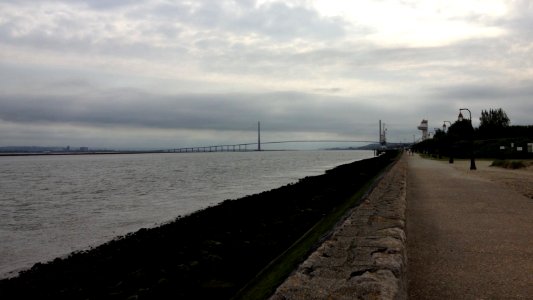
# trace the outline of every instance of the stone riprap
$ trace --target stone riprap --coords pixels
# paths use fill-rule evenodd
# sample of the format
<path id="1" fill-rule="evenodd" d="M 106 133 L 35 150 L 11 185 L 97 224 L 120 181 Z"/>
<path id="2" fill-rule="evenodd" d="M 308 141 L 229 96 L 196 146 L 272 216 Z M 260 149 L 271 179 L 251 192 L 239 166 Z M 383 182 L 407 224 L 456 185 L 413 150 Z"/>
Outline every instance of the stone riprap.
<path id="1" fill-rule="evenodd" d="M 276 291 L 271 300 L 292 299 L 406 299 L 406 246 L 405 223 L 406 197 L 406 160 L 404 156 L 384 175 L 372 191 L 360 205 L 352 210 L 347 218 L 336 228 L 331 236 L 313 253 L 298 268 Z"/>

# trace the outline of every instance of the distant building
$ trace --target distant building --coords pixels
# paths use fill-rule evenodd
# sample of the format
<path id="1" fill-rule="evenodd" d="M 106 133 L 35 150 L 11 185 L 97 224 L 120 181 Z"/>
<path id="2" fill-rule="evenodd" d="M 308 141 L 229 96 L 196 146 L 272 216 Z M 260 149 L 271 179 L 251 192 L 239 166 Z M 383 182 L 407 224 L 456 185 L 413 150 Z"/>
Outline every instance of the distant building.
<path id="1" fill-rule="evenodd" d="M 89 148 L 87 147 L 80 147 L 79 151 L 80 149 L 80 152 L 88 152 L 89 150 Z"/>
<path id="2" fill-rule="evenodd" d="M 428 137 L 428 121 L 424 119 L 423 119 L 420 124 L 417 128 L 422 131 L 422 141 L 427 139 Z"/>

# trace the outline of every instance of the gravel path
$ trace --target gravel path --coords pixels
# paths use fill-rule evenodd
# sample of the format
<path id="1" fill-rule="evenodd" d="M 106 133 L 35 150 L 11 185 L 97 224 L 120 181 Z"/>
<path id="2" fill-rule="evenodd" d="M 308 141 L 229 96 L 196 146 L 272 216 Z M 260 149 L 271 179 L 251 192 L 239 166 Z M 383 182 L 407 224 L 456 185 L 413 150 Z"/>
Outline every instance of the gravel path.
<path id="1" fill-rule="evenodd" d="M 516 171 L 488 168 L 488 162 L 478 162 L 478 171 L 469 171 L 466 162 L 457 162 L 453 166 L 446 162 L 424 159 L 417 156 L 408 156 L 407 198 L 407 225 L 408 291 L 410 299 L 533 299 L 533 202 L 528 191 L 531 184 L 527 179 L 522 183 L 516 183 L 529 175 L 528 170 L 518 173 Z"/>
<path id="2" fill-rule="evenodd" d="M 524 195 L 533 200 L 533 164 L 527 168 L 514 170 L 497 167 L 490 167 L 492 161 L 484 160 L 477 160 L 476 165 L 477 169 L 476 172 L 470 172 L 469 168 L 470 164 L 470 160 L 456 160 L 453 166 L 456 170 L 460 171 L 468 176 L 478 176 L 489 180 L 497 184 L 502 185 Z"/>

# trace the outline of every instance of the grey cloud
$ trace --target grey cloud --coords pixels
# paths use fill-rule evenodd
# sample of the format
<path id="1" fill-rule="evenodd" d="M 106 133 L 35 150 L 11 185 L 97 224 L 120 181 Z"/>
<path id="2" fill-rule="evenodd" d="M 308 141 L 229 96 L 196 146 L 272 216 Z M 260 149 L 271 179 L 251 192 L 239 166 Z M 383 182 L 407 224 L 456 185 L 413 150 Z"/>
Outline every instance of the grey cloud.
<path id="1" fill-rule="evenodd" d="M 115 7 L 129 5 L 131 4 L 145 2 L 145 0 L 49 0 L 46 2 L 59 3 L 82 3 L 92 7 Z M 30 3 L 35 4 L 35 0 L 3 0 L 0 2 L 19 3 Z"/>
<path id="2" fill-rule="evenodd" d="M 148 2 L 145 0 L 50 0 L 47 2 L 61 2 L 69 5 L 74 4 L 83 5 L 93 9 L 103 10 L 110 9 L 114 9 L 133 5 L 137 5 Z M 35 4 L 35 0 L 13 0 L 7 2 L 22 3 L 27 2 L 25 3 Z"/>
<path id="3" fill-rule="evenodd" d="M 531 104 L 533 100 L 533 82 L 523 81 L 512 85 L 500 83 L 474 84 L 453 85 L 443 86 L 436 88 L 432 88 L 428 90 L 428 98 L 432 99 L 431 102 L 419 105 L 418 109 L 436 115 L 440 115 L 442 120 L 455 120 L 458 114 L 459 107 L 466 107 L 471 109 L 475 123 L 483 110 L 487 110 L 493 108 L 503 108 L 509 116 L 513 124 L 527 125 L 531 123 Z"/>
<path id="4" fill-rule="evenodd" d="M 436 97 L 447 99 L 463 99 L 484 100 L 495 99 L 504 100 L 525 98 L 528 99 L 533 98 L 533 82 L 522 82 L 512 86 L 495 83 L 491 83 L 483 85 L 479 84 L 467 84 L 461 85 L 440 87 L 431 89 Z"/>
<path id="5" fill-rule="evenodd" d="M 167 45 L 163 47 L 151 44 L 145 41 L 125 41 L 119 38 L 113 36 L 109 37 L 98 36 L 95 32 L 105 32 L 94 29 L 95 35 L 63 35 L 59 33 L 51 34 L 45 34 L 46 28 L 39 28 L 19 37 L 13 34 L 17 30 L 15 24 L 4 24 L 0 29 L 0 40 L 5 44 L 42 49 L 51 50 L 57 53 L 84 55 L 101 55 L 109 57 L 134 58 L 143 58 L 156 57 L 162 60 L 167 60 L 172 59 L 179 55 L 184 55 L 188 52 L 187 48 L 179 45 Z M 77 27 L 73 24 L 70 29 L 75 32 Z M 57 24 L 57 27 L 65 27 L 67 24 Z"/>
<path id="6" fill-rule="evenodd" d="M 258 28 L 263 32 L 275 37 L 289 38 L 298 37 L 315 37 L 325 39 L 337 38 L 344 35 L 344 24 L 339 20 L 333 20 L 320 18 L 316 11 L 298 7 L 291 8 L 281 3 L 273 3 L 264 8 L 256 11 L 241 22 L 234 24 L 238 27 L 245 27 Z"/>
<path id="7" fill-rule="evenodd" d="M 139 0 L 77 0 L 75 1 L 83 3 L 92 8 L 99 9 L 110 9 L 115 8 L 132 5 L 137 5 L 147 1 Z"/>
<path id="8" fill-rule="evenodd" d="M 459 18 L 468 22 L 481 24 L 483 26 L 490 26 L 500 28 L 505 31 L 505 36 L 501 37 L 500 43 L 504 41 L 507 45 L 522 46 L 521 44 L 525 44 L 527 46 L 533 35 L 532 27 L 533 29 L 533 4 L 528 0 L 511 0 L 506 2 L 507 13 L 500 17 L 496 17 L 473 13 L 468 16 Z"/>
<path id="9" fill-rule="evenodd" d="M 21 18 L 11 15 L 6 15 L 0 28 L 0 39 L 7 44 L 36 47 L 40 49 L 50 49 L 56 51 L 101 54 L 116 56 L 159 57 L 163 59 L 179 54 L 184 55 L 194 49 L 197 55 L 209 57 L 218 53 L 233 53 L 240 50 L 247 50 L 252 53 L 271 46 L 273 42 L 289 43 L 292 39 L 329 40 L 344 36 L 346 23 L 338 19 L 329 19 L 320 17 L 317 12 L 307 8 L 297 6 L 291 7 L 283 3 L 269 3 L 257 7 L 250 1 L 207 1 L 159 3 L 128 1 L 65 1 L 65 3 L 85 3 L 91 8 L 117 8 L 119 16 L 126 18 L 131 21 L 126 32 L 115 27 L 114 20 L 110 15 L 98 15 L 100 12 L 83 11 L 79 16 L 76 9 L 61 11 L 50 10 L 47 14 L 47 23 L 43 26 L 36 26 L 27 31 L 27 24 L 33 17 L 27 15 Z M 244 43 L 250 35 L 255 35 L 253 43 Z M 129 34 L 139 36 L 135 40 L 127 39 Z M 234 4 L 230 8 L 227 3 Z"/>
<path id="10" fill-rule="evenodd" d="M 483 63 L 502 59 L 502 53 L 506 46 L 497 39 L 487 39 L 463 42 L 451 45 L 430 47 L 380 47 L 368 43 L 346 44 L 342 47 L 330 47 L 326 46 L 314 47 L 306 51 L 276 51 L 253 47 L 244 47 L 233 50 L 237 45 L 230 46 L 227 41 L 216 39 L 205 43 L 221 45 L 217 55 L 207 56 L 200 62 L 204 69 L 216 72 L 248 74 L 259 73 L 274 76 L 290 76 L 306 78 L 315 70 L 319 69 L 322 75 L 337 77 L 355 77 L 367 80 L 391 81 L 421 80 L 418 72 L 438 70 L 443 70 L 455 73 L 477 77 L 491 75 L 492 70 L 482 69 L 480 65 L 474 62 Z"/>
<path id="11" fill-rule="evenodd" d="M 200 29 L 211 31 L 219 29 L 241 34 L 256 33 L 277 40 L 289 40 L 295 38 L 307 38 L 328 39 L 342 37 L 345 33 L 346 23 L 339 19 L 329 19 L 320 17 L 316 11 L 299 6 L 291 7 L 281 2 L 269 3 L 256 7 L 249 1 L 229 2 L 237 6 L 228 8 L 223 1 L 197 1 L 191 4 L 183 3 L 167 3 L 159 5 L 152 10 L 152 18 L 157 21 L 166 16 L 168 22 L 183 23 L 196 26 Z"/>
<path id="12" fill-rule="evenodd" d="M 492 21 L 492 24 L 499 26 L 502 26 L 508 29 L 511 34 L 525 36 L 529 38 L 533 37 L 533 33 L 530 28 L 533 28 L 533 4 L 528 0 L 513 0 L 508 3 L 509 12 L 503 17 Z"/>
<path id="13" fill-rule="evenodd" d="M 44 61 L 2 61 L 0 92 L 0 119 L 18 124 L 82 124 L 81 126 L 204 130 L 253 130 L 258 119 L 270 130 L 340 133 L 350 134 L 357 129 L 373 135 L 377 118 L 389 123 L 391 133 L 415 132 L 421 118 L 428 118 L 439 127 L 442 120 L 456 118 L 458 106 L 467 105 L 474 111 L 503 106 L 515 123 L 530 123 L 532 83 L 528 75 L 533 65 L 530 43 L 533 16 L 528 1 L 515 1 L 516 8 L 499 20 L 473 14 L 468 21 L 504 28 L 509 34 L 495 38 L 473 39 L 439 47 L 386 47 L 359 40 L 356 33 L 366 34 L 366 29 L 339 19 L 321 17 L 316 11 L 303 6 L 290 6 L 280 1 L 257 6 L 255 1 L 75 1 L 61 1 L 72 8 L 71 13 L 50 11 L 40 26 L 27 26 L 34 16 L 2 15 L 0 26 L 0 39 L 5 49 L 23 50 L 21 56 L 38 53 Z M 314 85 L 312 91 L 298 90 L 297 84 L 289 83 L 294 92 L 239 92 L 240 88 L 254 90 L 238 80 L 251 74 L 249 82 L 265 80 L 284 84 L 285 79 L 303 82 L 307 88 L 313 80 L 330 82 L 326 86 Z M 359 82 L 369 82 L 380 91 L 365 89 L 371 95 L 364 99 L 356 90 L 351 98 L 330 96 L 350 92 L 339 88 L 353 79 Z M 238 91 L 233 93 L 157 95 L 159 87 L 162 91 Z M 71 53 L 69 62 L 80 58 L 80 65 L 53 65 L 62 55 Z M 164 73 L 173 67 L 182 75 L 190 66 L 193 76 L 179 78 Z M 33 7 L 35 1 L 11 1 L 13 7 Z M 146 73 L 129 71 L 130 62 L 134 71 L 146 67 Z M 235 84 L 227 88 L 229 78 L 235 78 Z M 110 86 L 137 87 L 112 90 Z M 45 61 L 51 52 L 52 60 Z M 116 63 L 120 69 L 112 70 Z M 120 18 L 121 24 L 113 23 Z"/>
<path id="14" fill-rule="evenodd" d="M 315 92 L 322 93 L 334 94 L 337 93 L 342 92 L 342 88 L 317 88 L 313 89 Z"/>
<path id="15" fill-rule="evenodd" d="M 316 131 L 336 133 L 350 133 L 358 124 L 375 121 L 365 117 L 376 109 L 371 106 L 363 106 L 354 102 L 348 104 L 341 98 L 290 92 L 263 94 L 226 94 L 180 95 L 171 97 L 159 96 L 133 91 L 117 90 L 86 98 L 73 100 L 65 96 L 13 96 L 3 95 L 0 99 L 0 120 L 21 123 L 72 123 L 96 126 L 125 126 L 174 129 L 244 130 L 259 120 L 267 123 L 270 129 L 276 131 Z"/>

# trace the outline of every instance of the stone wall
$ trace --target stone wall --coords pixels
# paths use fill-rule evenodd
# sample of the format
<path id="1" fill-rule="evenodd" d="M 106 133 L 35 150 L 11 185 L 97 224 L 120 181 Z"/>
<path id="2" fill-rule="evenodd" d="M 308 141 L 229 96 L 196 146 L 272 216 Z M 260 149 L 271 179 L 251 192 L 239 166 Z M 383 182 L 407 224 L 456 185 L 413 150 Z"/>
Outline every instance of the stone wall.
<path id="1" fill-rule="evenodd" d="M 336 228 L 331 236 L 313 253 L 299 267 L 277 290 L 271 300 L 294 299 L 406 299 L 406 247 L 405 224 L 406 194 L 406 162 L 404 156 L 381 178 L 373 190 L 364 200 L 362 204 L 352 210 L 347 218 Z"/>

